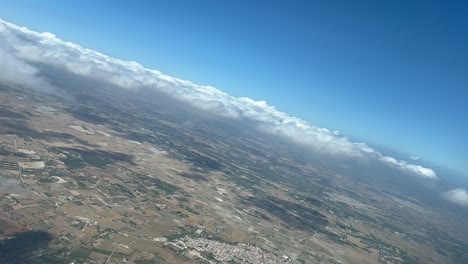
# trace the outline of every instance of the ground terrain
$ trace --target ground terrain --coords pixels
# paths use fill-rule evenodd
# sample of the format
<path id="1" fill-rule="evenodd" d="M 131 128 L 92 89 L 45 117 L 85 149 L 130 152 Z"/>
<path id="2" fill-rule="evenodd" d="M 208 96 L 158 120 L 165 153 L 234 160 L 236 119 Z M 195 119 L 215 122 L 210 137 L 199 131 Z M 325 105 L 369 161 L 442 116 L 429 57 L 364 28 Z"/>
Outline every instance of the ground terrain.
<path id="1" fill-rule="evenodd" d="M 337 169 L 320 160 L 306 159 L 299 152 L 289 151 L 283 143 L 255 132 L 244 132 L 234 124 L 224 125 L 219 120 L 177 105 L 160 94 L 153 95 L 154 101 L 145 95 L 131 95 L 104 89 L 99 93 L 90 93 L 97 84 L 84 81 L 71 81 L 74 86 L 86 87 L 77 92 L 64 77 L 54 83 L 66 92 L 50 95 L 6 85 L 0 86 L 0 224 L 2 242 L 0 246 L 0 262 L 5 263 L 304 263 L 468 263 L 468 232 L 459 232 L 466 229 L 467 220 L 463 216 L 447 211 L 440 212 L 415 198 L 399 192 L 392 185 L 376 184 L 378 176 L 347 172 L 344 168 Z"/>

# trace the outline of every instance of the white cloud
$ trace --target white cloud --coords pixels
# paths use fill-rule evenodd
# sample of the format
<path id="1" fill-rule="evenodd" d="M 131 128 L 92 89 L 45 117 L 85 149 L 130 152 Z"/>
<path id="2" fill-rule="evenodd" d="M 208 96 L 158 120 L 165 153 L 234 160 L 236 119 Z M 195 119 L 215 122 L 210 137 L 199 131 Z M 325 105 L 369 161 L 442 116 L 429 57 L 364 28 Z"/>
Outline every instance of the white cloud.
<path id="1" fill-rule="evenodd" d="M 408 162 L 401 160 L 397 160 L 394 158 L 386 156 L 381 156 L 379 159 L 384 162 L 388 164 L 390 164 L 405 170 L 411 171 L 420 176 L 432 179 L 436 179 L 437 177 L 436 173 L 432 170 L 433 169 L 423 167 L 418 165 L 410 164 Z"/>
<path id="2" fill-rule="evenodd" d="M 18 84 L 30 87 L 34 86 L 41 81 L 37 76 L 38 70 L 32 66 L 18 59 L 10 54 L 6 51 L 0 47 L 0 73 L 0 81 L 7 83 L 11 83 Z"/>
<path id="3" fill-rule="evenodd" d="M 459 205 L 466 206 L 468 207 L 468 194 L 466 190 L 462 188 L 458 188 L 446 192 L 442 194 L 442 197 L 447 200 Z"/>
<path id="4" fill-rule="evenodd" d="M 43 79 L 37 76 L 38 69 L 22 60 L 19 59 L 11 54 L 9 49 L 8 44 L 3 41 L 5 39 L 0 39 L 0 82 L 28 87 L 29 88 L 45 90 L 49 90 L 53 87 Z M 5 31 L 4 25 L 0 24 L 0 33 Z"/>
<path id="5" fill-rule="evenodd" d="M 416 156 L 412 156 L 409 158 L 416 161 L 421 159 L 419 158 L 421 157 Z"/>
<path id="6" fill-rule="evenodd" d="M 0 40 L 7 45 L 10 56 L 27 63 L 43 63 L 66 69 L 73 73 L 106 81 L 124 89 L 137 90 L 144 87 L 154 89 L 168 94 L 179 100 L 186 102 L 197 108 L 228 118 L 248 120 L 255 123 L 258 129 L 269 133 L 287 138 L 297 143 L 305 144 L 317 151 L 333 155 L 343 155 L 351 157 L 376 159 L 390 165 L 420 176 L 433 179 L 438 177 L 433 170 L 388 157 L 384 157 L 365 143 L 355 143 L 344 137 L 337 131 L 333 131 L 313 125 L 298 118 L 277 110 L 263 101 L 255 101 L 249 98 L 235 98 L 213 87 L 197 85 L 190 82 L 171 77 L 155 70 L 148 69 L 137 63 L 119 60 L 69 42 L 64 42 L 51 33 L 40 33 L 0 20 Z M 7 66 L 11 68 L 15 66 Z"/>

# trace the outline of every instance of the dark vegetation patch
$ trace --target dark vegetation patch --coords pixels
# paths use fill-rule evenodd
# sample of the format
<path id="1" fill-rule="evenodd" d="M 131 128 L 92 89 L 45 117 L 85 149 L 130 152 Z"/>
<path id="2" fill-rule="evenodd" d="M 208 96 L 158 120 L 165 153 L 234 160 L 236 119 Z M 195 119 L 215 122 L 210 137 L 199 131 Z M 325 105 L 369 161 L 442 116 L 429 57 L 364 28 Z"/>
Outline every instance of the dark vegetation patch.
<path id="1" fill-rule="evenodd" d="M 94 147 L 96 146 L 71 134 L 51 131 L 47 131 L 41 132 L 34 129 L 27 125 L 26 123 L 13 120 L 2 120 L 2 126 L 0 126 L 0 134 L 15 134 L 21 137 L 26 139 L 24 140 L 31 140 L 31 138 L 38 139 L 49 140 L 54 139 L 69 140 L 73 140 L 81 144 Z"/>
<path id="2" fill-rule="evenodd" d="M 269 180 L 276 182 L 284 182 L 293 181 L 289 177 L 285 177 L 285 173 L 281 170 L 276 168 L 272 168 L 269 163 L 265 162 L 256 162 L 258 163 L 250 164 L 246 167 L 250 170 L 254 172 L 263 178 Z"/>
<path id="3" fill-rule="evenodd" d="M 447 253 L 444 253 L 446 252 L 438 248 L 436 248 L 436 252 L 441 255 L 444 256 L 448 256 Z"/>
<path id="4" fill-rule="evenodd" d="M 23 119 L 27 118 L 27 116 L 21 113 L 15 112 L 10 110 L 3 107 L 0 107 L 0 117 L 12 118 L 17 119 Z"/>
<path id="5" fill-rule="evenodd" d="M 306 173 L 298 166 L 297 165 L 295 166 L 280 160 L 278 160 L 275 158 L 270 157 L 268 160 L 270 163 L 272 165 L 290 173 L 301 175 Z"/>
<path id="6" fill-rule="evenodd" d="M 294 195 L 293 195 L 296 199 L 301 200 L 305 202 L 314 206 L 319 207 L 323 205 L 323 202 L 315 198 L 309 196 L 305 194 L 299 193 Z"/>
<path id="7" fill-rule="evenodd" d="M 68 109 L 67 111 L 74 117 L 80 120 L 91 123 L 97 124 L 101 124 L 108 123 L 108 119 L 100 115 L 89 108 L 83 107 L 78 107 L 80 108 L 72 109 Z"/>
<path id="8" fill-rule="evenodd" d="M 251 154 L 252 156 L 256 156 L 264 158 L 268 158 L 268 156 L 267 156 L 265 151 L 253 148 L 247 146 L 243 146 L 243 149 L 247 152 Z"/>
<path id="9" fill-rule="evenodd" d="M 257 210 L 253 210 L 255 211 L 253 213 L 260 218 L 269 222 L 273 221 L 272 220 L 271 218 L 261 212 Z"/>
<path id="10" fill-rule="evenodd" d="M 150 109 L 134 109 L 134 106 L 123 106 L 119 104 L 115 108 L 111 102 L 92 101 L 96 108 L 91 108 L 87 105 L 82 104 L 78 107 L 73 108 L 68 110 L 74 115 L 81 120 L 96 123 L 108 123 L 112 129 L 127 139 L 142 142 L 147 142 L 159 146 L 168 152 L 174 158 L 192 163 L 193 167 L 197 167 L 202 169 L 202 171 L 216 170 L 220 170 L 224 167 L 218 159 L 218 154 L 209 151 L 212 147 L 193 136 L 194 131 L 191 130 L 181 129 L 174 125 L 178 123 L 171 119 L 174 113 L 166 112 L 167 108 L 162 108 L 155 112 L 155 106 L 151 105 Z M 145 128 L 144 132 L 139 128 Z M 136 108 L 141 106 L 140 103 Z M 149 131 L 155 131 L 154 133 Z"/>
<path id="11" fill-rule="evenodd" d="M 0 263 L 18 264 L 31 263 L 46 263 L 39 260 L 34 256 L 34 252 L 39 249 L 46 247 L 52 238 L 51 234 L 41 231 L 29 231 L 21 233 L 15 234 L 13 238 L 0 241 Z"/>
<path id="12" fill-rule="evenodd" d="M 210 151 L 211 146 L 196 140 L 172 126 L 161 124 L 160 120 L 150 119 L 143 124 L 138 123 L 133 126 L 138 127 L 144 127 L 151 131 L 157 131 L 157 134 L 152 134 L 147 132 L 143 133 L 139 131 L 129 131 L 125 129 L 120 129 L 117 127 L 113 127 L 113 130 L 123 133 L 126 139 L 142 142 L 147 142 L 158 146 L 167 151 L 170 156 L 176 159 L 191 163 L 195 167 L 201 168 L 203 171 L 216 170 L 220 170 L 224 167 L 219 160 L 212 158 L 216 156 L 213 151 Z M 193 151 L 192 149 L 197 149 L 197 151 Z"/>
<path id="13" fill-rule="evenodd" d="M 180 207 L 191 213 L 196 214 L 194 215 L 199 215 L 200 213 L 193 208 L 189 207 L 188 205 L 182 204 Z"/>
<path id="14" fill-rule="evenodd" d="M 116 161 L 121 161 L 129 163 L 134 165 L 132 156 L 127 154 L 115 152 L 99 150 L 90 150 L 71 148 L 56 148 L 57 152 L 65 154 L 68 157 L 61 160 L 66 166 L 72 169 L 84 167 L 86 163 L 92 166 L 97 167 L 102 167 L 115 162 Z"/>
<path id="15" fill-rule="evenodd" d="M 76 139 L 76 137 L 70 134 L 66 133 L 57 132 L 51 131 L 47 131 L 40 133 L 41 135 L 41 137 L 50 139 L 51 138 L 68 139 Z"/>
<path id="16" fill-rule="evenodd" d="M 322 208 L 327 211 L 333 211 L 336 216 L 340 218 L 348 219 L 351 218 L 358 219 L 362 221 L 367 224 L 381 225 L 379 224 L 382 222 L 380 222 L 373 217 L 367 214 L 361 213 L 361 211 L 357 210 L 345 203 L 338 201 L 336 201 L 332 203 L 323 203 L 321 207 Z"/>
<path id="17" fill-rule="evenodd" d="M 184 202 L 188 202 L 189 201 L 188 197 L 184 196 L 175 196 L 175 198 L 179 201 Z"/>
<path id="18" fill-rule="evenodd" d="M 164 191 L 166 194 L 171 195 L 169 194 L 174 194 L 177 192 L 181 192 L 180 188 L 176 186 L 164 181 L 157 178 L 155 178 L 140 174 L 136 174 L 135 176 L 140 180 L 140 184 L 144 186 L 149 187 L 153 186 L 160 190 Z"/>
<path id="19" fill-rule="evenodd" d="M 87 249 L 83 248 L 79 248 L 76 250 L 72 251 L 68 257 L 68 259 L 75 261 L 78 261 L 78 263 L 84 263 L 88 258 L 91 252 Z"/>
<path id="20" fill-rule="evenodd" d="M 164 236 L 170 241 L 174 241 L 177 240 L 186 236 L 192 235 L 193 232 L 190 232 L 188 231 L 184 228 L 179 226 L 178 228 L 181 229 L 176 231 L 178 232 L 168 235 Z"/>
<path id="21" fill-rule="evenodd" d="M 109 251 L 102 249 L 97 248 L 93 248 L 92 251 L 95 252 L 105 255 L 110 255 L 111 253 L 111 251 Z"/>
<path id="22" fill-rule="evenodd" d="M 134 197 L 133 192 L 129 189 L 126 187 L 122 185 L 117 183 L 114 183 L 110 185 L 112 186 L 118 190 L 118 192 L 123 193 L 121 192 L 125 193 L 126 196 L 130 197 Z"/>
<path id="23" fill-rule="evenodd" d="M 357 235 L 357 237 L 361 239 L 361 242 L 373 248 L 382 248 L 382 246 L 391 249 L 392 252 L 397 252 L 395 247 L 392 245 L 371 234 L 370 235 L 364 236 Z M 409 255 L 408 254 L 405 250 L 399 249 L 397 255 L 404 261 L 401 263 L 415 264 L 420 262 L 416 259 L 416 258 Z"/>
<path id="24" fill-rule="evenodd" d="M 253 192 L 259 195 L 263 194 L 265 192 L 260 188 L 258 187 L 262 182 L 259 178 L 253 175 L 246 172 L 238 171 L 238 169 L 235 173 L 228 171 L 225 172 L 224 176 L 228 179 L 233 182 L 237 185 Z M 245 177 L 243 177 L 239 175 L 243 175 Z M 248 177 L 246 176 L 244 175 L 248 175 Z"/>
<path id="25" fill-rule="evenodd" d="M 81 158 L 75 155 L 71 154 L 65 154 L 66 156 L 66 158 L 61 158 L 60 160 L 70 169 L 76 169 L 83 168 L 84 166 L 84 165 Z"/>
<path id="26" fill-rule="evenodd" d="M 21 137 L 29 137 L 38 138 L 42 137 L 40 132 L 37 131 L 28 126 L 23 122 L 19 122 L 15 120 L 2 120 L 2 126 L 0 126 L 0 133 L 5 134 L 16 134 L 20 136 Z"/>
<path id="27" fill-rule="evenodd" d="M 42 139 L 61 139 L 72 140 L 77 142 L 83 145 L 91 147 L 98 147 L 98 145 L 90 143 L 87 141 L 77 137 L 71 134 L 58 132 L 50 131 L 45 131 L 41 133 L 40 137 L 42 137 Z"/>
<path id="28" fill-rule="evenodd" d="M 102 167 L 113 163 L 110 159 L 97 156 L 91 156 L 85 155 L 87 156 L 82 156 L 83 160 L 87 163 L 95 167 Z"/>
<path id="29" fill-rule="evenodd" d="M 36 180 L 39 181 L 41 183 L 52 183 L 55 181 L 51 178 L 43 177 L 39 178 Z"/>
<path id="30" fill-rule="evenodd" d="M 179 218 L 186 218 L 190 217 L 179 210 L 170 212 L 172 214 L 178 217 Z"/>
<path id="31" fill-rule="evenodd" d="M 107 159 L 131 163 L 132 165 L 136 165 L 133 162 L 133 156 L 124 153 L 108 151 L 98 150 L 87 150 L 83 149 L 65 148 L 61 148 L 64 150 L 76 153 L 80 155 L 84 158 L 87 156 L 93 158 L 98 157 L 96 158 Z"/>
<path id="32" fill-rule="evenodd" d="M 313 205 L 319 207 L 323 204 L 320 200 L 310 197 L 306 197 L 305 196 L 304 201 L 308 202 L 308 203 Z"/>
<path id="33" fill-rule="evenodd" d="M 181 177 L 192 179 L 196 181 L 202 181 L 207 182 L 208 180 L 204 175 L 197 173 L 190 173 L 184 172 L 179 174 L 181 175 L 179 176 L 183 176 Z"/>
<path id="34" fill-rule="evenodd" d="M 206 168 L 212 170 L 221 170 L 223 166 L 216 160 L 212 158 L 198 153 L 194 151 L 183 148 L 179 148 L 178 151 L 181 155 L 183 155 L 184 159 L 190 162 L 195 166 Z"/>
<path id="35" fill-rule="evenodd" d="M 16 152 L 5 149 L 0 148 L 0 155 L 15 155 L 16 153 Z"/>
<path id="36" fill-rule="evenodd" d="M 468 259 L 467 251 L 468 253 L 468 245 L 461 241 L 457 239 L 453 238 L 444 231 L 439 230 L 435 229 L 430 229 L 432 230 L 428 230 L 428 235 L 429 239 L 439 250 L 443 251 L 447 254 L 451 255 L 452 259 L 456 260 L 455 263 L 466 263 L 460 261 Z M 443 255 L 442 252 L 438 254 Z"/>
<path id="37" fill-rule="evenodd" d="M 324 215 L 317 211 L 308 207 L 302 205 L 287 201 L 282 200 L 278 198 L 271 196 L 265 197 L 253 197 L 247 202 L 256 207 L 266 211 L 270 214 L 280 219 L 289 225 L 299 229 L 305 229 L 320 230 L 329 223 Z"/>

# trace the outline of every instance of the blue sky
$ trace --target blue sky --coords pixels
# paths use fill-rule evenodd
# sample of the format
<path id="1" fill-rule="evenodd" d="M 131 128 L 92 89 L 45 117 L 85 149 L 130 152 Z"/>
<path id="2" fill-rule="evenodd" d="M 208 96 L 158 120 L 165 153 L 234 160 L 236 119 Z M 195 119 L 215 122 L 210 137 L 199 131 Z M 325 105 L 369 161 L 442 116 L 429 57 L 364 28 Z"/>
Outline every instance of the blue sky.
<path id="1" fill-rule="evenodd" d="M 49 31 L 61 38 L 121 59 L 132 60 L 170 75 L 202 84 L 212 85 L 235 96 L 247 96 L 257 100 L 265 100 L 279 109 L 321 126 L 339 130 L 344 134 L 372 144 L 382 145 L 468 174 L 468 21 L 468 4 L 461 2 L 402 1 L 304 1 L 138 1 L 42 1 L 17 1 L 1 1 L 0 18 L 39 31 Z"/>

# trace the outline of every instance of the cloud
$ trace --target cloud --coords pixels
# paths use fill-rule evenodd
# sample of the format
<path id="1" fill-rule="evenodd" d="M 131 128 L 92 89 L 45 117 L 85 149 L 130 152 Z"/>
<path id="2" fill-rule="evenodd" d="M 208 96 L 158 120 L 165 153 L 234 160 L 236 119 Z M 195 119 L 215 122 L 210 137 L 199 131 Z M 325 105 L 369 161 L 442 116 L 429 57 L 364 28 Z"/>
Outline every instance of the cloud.
<path id="1" fill-rule="evenodd" d="M 421 159 L 419 158 L 421 157 L 416 156 L 412 156 L 409 158 L 416 161 Z"/>
<path id="2" fill-rule="evenodd" d="M 149 69 L 135 62 L 122 61 L 72 43 L 63 41 L 50 33 L 40 33 L 0 20 L 0 40 L 7 45 L 9 56 L 15 58 L 14 64 L 6 66 L 11 70 L 28 69 L 29 76 L 35 77 L 36 72 L 29 63 L 42 63 L 65 69 L 73 73 L 105 81 L 124 89 L 133 90 L 148 88 L 166 93 L 197 108 L 231 119 L 244 120 L 254 124 L 258 130 L 286 138 L 294 142 L 306 145 L 315 150 L 331 155 L 339 155 L 356 158 L 374 159 L 394 167 L 419 176 L 431 179 L 437 178 L 436 173 L 431 169 L 396 160 L 390 157 L 385 157 L 364 143 L 356 143 L 343 136 L 337 131 L 332 131 L 314 125 L 278 110 L 264 101 L 256 101 L 245 97 L 235 98 L 213 87 L 197 85 L 187 81 L 171 77 L 155 70 Z M 24 63 L 23 67 L 17 66 L 20 62 Z M 17 74 L 13 76 L 21 76 Z"/>
<path id="3" fill-rule="evenodd" d="M 0 82 L 28 87 L 29 88 L 47 90 L 49 90 L 53 87 L 43 79 L 37 76 L 38 69 L 22 60 L 19 59 L 11 54 L 8 48 L 7 43 L 4 43 L 3 38 L 0 41 Z M 3 33 L 5 29 L 4 25 L 0 24 L 0 33 Z"/>
<path id="4" fill-rule="evenodd" d="M 468 207 L 468 194 L 466 190 L 462 188 L 458 188 L 446 192 L 442 194 L 442 197 L 447 200 L 459 205 L 466 206 Z"/>
<path id="5" fill-rule="evenodd" d="M 432 169 L 423 167 L 422 166 L 410 164 L 405 161 L 401 160 L 397 160 L 394 158 L 386 156 L 383 156 L 378 159 L 388 164 L 393 165 L 402 169 L 406 170 L 411 171 L 420 176 L 425 177 L 431 179 L 436 179 L 437 177 L 436 173 Z"/>

